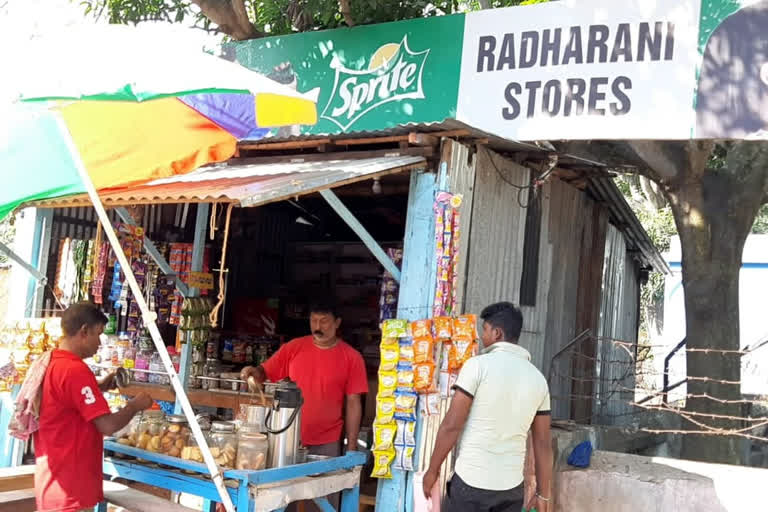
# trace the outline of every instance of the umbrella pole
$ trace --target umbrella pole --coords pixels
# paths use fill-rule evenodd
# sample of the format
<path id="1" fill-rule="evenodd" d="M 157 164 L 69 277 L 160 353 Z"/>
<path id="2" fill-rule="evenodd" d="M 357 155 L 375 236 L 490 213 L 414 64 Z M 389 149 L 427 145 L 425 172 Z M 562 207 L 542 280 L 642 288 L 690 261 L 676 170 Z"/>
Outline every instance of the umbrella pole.
<path id="1" fill-rule="evenodd" d="M 141 289 L 136 280 L 131 267 L 123 251 L 113 227 L 87 171 L 64 120 L 57 115 L 57 122 L 65 143 L 103 227 L 104 231 L 118 259 L 130 288 L 139 307 L 146 326 L 156 347 L 168 374 L 177 399 L 181 406 L 200 449 L 223 504 L 228 512 L 236 512 L 230 496 L 224 484 L 223 475 L 216 464 L 206 440 L 196 420 L 195 415 L 181 382 L 169 356 L 156 323 L 156 314 L 150 311 Z"/>

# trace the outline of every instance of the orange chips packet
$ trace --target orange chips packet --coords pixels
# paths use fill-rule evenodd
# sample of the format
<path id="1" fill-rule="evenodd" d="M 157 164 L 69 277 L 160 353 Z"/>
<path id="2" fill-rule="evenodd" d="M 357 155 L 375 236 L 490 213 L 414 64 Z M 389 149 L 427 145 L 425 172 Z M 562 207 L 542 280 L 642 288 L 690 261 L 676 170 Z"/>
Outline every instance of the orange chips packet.
<path id="1" fill-rule="evenodd" d="M 414 359 L 414 363 L 424 363 L 429 362 L 434 363 L 434 342 L 431 337 L 427 338 L 416 338 L 413 343 Z"/>
<path id="2" fill-rule="evenodd" d="M 466 361 L 473 356 L 475 342 L 471 341 L 458 340 L 454 339 L 451 345 L 449 356 L 449 370 L 460 370 Z"/>
<path id="3" fill-rule="evenodd" d="M 444 340 L 452 338 L 452 319 L 449 317 L 435 317 L 433 321 L 434 329 L 434 335 L 435 339 L 440 340 Z"/>
<path id="4" fill-rule="evenodd" d="M 428 362 L 416 364 L 414 367 L 415 380 L 414 381 L 414 389 L 420 393 L 426 393 L 434 391 L 434 386 L 433 386 L 435 366 L 432 362 Z"/>
<path id="5" fill-rule="evenodd" d="M 432 325 L 432 321 L 428 319 L 423 320 L 418 320 L 411 323 L 411 334 L 414 339 L 432 337 L 432 333 L 431 329 Z"/>
<path id="6" fill-rule="evenodd" d="M 453 323 L 452 340 L 470 341 L 471 342 L 477 339 L 477 319 L 476 315 L 462 315 L 453 319 Z"/>

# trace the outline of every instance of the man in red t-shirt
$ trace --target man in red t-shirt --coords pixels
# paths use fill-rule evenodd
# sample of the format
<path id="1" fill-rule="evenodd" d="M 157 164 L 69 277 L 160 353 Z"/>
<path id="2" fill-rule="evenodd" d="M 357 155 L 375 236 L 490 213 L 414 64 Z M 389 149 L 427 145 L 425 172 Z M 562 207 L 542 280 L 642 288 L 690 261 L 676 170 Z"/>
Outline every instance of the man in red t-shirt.
<path id="1" fill-rule="evenodd" d="M 39 424 L 39 430 L 33 434 L 36 459 L 35 486 L 37 512 L 73 512 L 92 508 L 103 500 L 102 468 L 103 436 L 110 435 L 124 427 L 136 413 L 151 406 L 152 399 L 142 392 L 117 413 L 111 413 L 102 392 L 110 389 L 114 380 L 114 373 L 99 382 L 83 360 L 95 354 L 99 346 L 99 338 L 108 319 L 96 306 L 86 303 L 71 305 L 63 314 L 61 324 L 63 334 L 59 349 L 53 351 L 43 382 Z"/>
<path id="2" fill-rule="evenodd" d="M 251 376 L 260 384 L 267 380 L 274 382 L 289 378 L 296 383 L 302 392 L 304 400 L 301 419 L 301 439 L 311 454 L 337 456 L 342 453 L 342 429 L 346 434 L 348 452 L 356 450 L 362 415 L 361 394 L 367 393 L 368 386 L 364 362 L 361 354 L 336 335 L 342 321 L 332 304 L 315 304 L 310 309 L 310 321 L 311 335 L 295 339 L 284 345 L 267 361 L 259 367 L 245 367 L 241 376 L 245 381 Z"/>

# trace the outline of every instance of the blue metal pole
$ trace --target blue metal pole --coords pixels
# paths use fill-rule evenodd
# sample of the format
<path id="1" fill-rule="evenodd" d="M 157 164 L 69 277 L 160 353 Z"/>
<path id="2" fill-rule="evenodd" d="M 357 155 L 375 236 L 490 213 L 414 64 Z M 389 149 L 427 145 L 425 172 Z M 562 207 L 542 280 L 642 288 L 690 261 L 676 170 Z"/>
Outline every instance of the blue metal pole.
<path id="1" fill-rule="evenodd" d="M 209 209 L 210 207 L 208 203 L 198 203 L 197 208 L 193 247 L 191 270 L 194 272 L 201 272 L 203 265 L 203 260 L 205 245 L 205 238 L 207 233 L 209 222 Z M 191 351 L 191 344 L 188 342 L 182 345 L 182 350 L 180 362 L 179 377 L 185 391 L 188 389 L 188 382 L 189 370 L 192 358 Z M 189 288 L 189 296 L 194 297 L 199 296 L 200 291 L 195 288 Z M 175 413 L 180 414 L 182 410 L 180 403 L 177 398 L 175 405 Z"/>
<path id="2" fill-rule="evenodd" d="M 347 489 L 342 492 L 342 497 L 341 508 L 340 512 L 359 512 L 359 502 L 360 490 L 359 486 L 356 486 L 351 489 Z"/>
<path id="3" fill-rule="evenodd" d="M 321 195 L 337 213 L 358 236 L 377 259 L 398 283 L 401 279 L 401 272 L 392 260 L 347 207 L 341 201 L 331 189 L 320 190 Z"/>
<path id="4" fill-rule="evenodd" d="M 322 497 L 320 498 L 316 498 L 313 500 L 316 505 L 320 510 L 322 512 L 338 512 L 330 503 L 326 497 Z"/>
<path id="5" fill-rule="evenodd" d="M 53 216 L 53 210 L 49 208 L 36 208 L 35 224 L 34 231 L 30 262 L 32 267 L 38 270 L 39 275 L 29 281 L 26 302 L 25 316 L 29 318 L 35 316 L 42 305 L 42 294 L 39 293 L 46 283 L 45 274 L 48 258 L 48 252 L 50 247 L 51 227 Z M 43 276 L 44 279 L 40 280 L 38 276 Z"/>
<path id="6" fill-rule="evenodd" d="M 404 247 L 404 252 L 398 306 L 398 318 L 413 320 L 430 317 L 433 304 L 436 274 L 435 249 L 435 225 L 433 209 L 434 200 L 437 189 L 436 176 L 431 173 L 413 171 L 411 175 Z M 402 512 L 406 510 L 408 500 L 407 486 L 408 472 L 392 469 L 392 479 L 380 480 L 378 485 L 376 510 L 382 512 Z M 420 430 L 420 418 L 417 418 L 416 432 Z"/>

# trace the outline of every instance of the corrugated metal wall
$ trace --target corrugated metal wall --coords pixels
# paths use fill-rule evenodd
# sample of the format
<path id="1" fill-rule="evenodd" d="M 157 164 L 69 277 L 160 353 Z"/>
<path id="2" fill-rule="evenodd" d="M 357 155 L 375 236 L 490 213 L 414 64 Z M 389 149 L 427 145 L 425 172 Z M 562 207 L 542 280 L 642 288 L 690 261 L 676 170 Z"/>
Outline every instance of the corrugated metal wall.
<path id="1" fill-rule="evenodd" d="M 467 255 L 467 270 L 464 309 L 469 312 L 477 312 L 490 303 L 503 300 L 518 302 L 523 260 L 523 244 L 525 229 L 525 210 L 518 202 L 518 190 L 507 181 L 521 188 L 529 183 L 529 170 L 484 148 L 480 148 L 477 154 L 477 161 L 469 238 L 470 242 Z M 467 224 L 462 218 L 462 228 L 467 234 Z M 527 200 L 527 194 L 521 201 Z"/>
<path id="2" fill-rule="evenodd" d="M 554 355 L 584 329 L 590 328 L 596 333 L 600 306 L 606 229 L 609 214 L 584 192 L 555 178 L 540 188 L 542 206 L 537 295 L 535 306 L 523 306 L 524 326 L 520 343 L 531 352 L 533 362 L 547 375 Z M 477 152 L 472 202 L 471 227 L 462 221 L 464 233 L 469 229 L 464 305 L 466 312 L 478 312 L 486 305 L 504 299 L 518 304 L 522 272 L 527 195 L 519 195 L 518 188 L 529 184 L 530 170 L 482 147 Z M 591 384 L 574 391 L 570 377 L 570 362 L 565 362 L 557 368 L 564 376 L 552 391 L 553 395 L 592 394 Z M 575 417 L 576 413 L 590 416 L 592 404 L 587 401 L 576 405 L 579 411 L 571 411 L 574 405 L 563 399 L 557 406 L 563 410 L 556 411 L 558 417 Z M 589 381 L 590 368 L 576 369 Z M 594 343 L 591 347 L 582 345 L 581 349 L 595 355 Z"/>
<path id="3" fill-rule="evenodd" d="M 640 291 L 638 263 L 627 250 L 623 235 L 614 225 L 609 225 L 606 240 L 603 279 L 603 289 L 598 330 L 598 349 L 597 374 L 599 388 L 594 413 L 597 422 L 603 424 L 621 424 L 631 420 L 632 413 L 637 411 L 630 405 L 634 398 L 635 373 L 635 360 L 636 350 L 626 343 L 636 344 L 637 337 Z"/>

